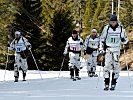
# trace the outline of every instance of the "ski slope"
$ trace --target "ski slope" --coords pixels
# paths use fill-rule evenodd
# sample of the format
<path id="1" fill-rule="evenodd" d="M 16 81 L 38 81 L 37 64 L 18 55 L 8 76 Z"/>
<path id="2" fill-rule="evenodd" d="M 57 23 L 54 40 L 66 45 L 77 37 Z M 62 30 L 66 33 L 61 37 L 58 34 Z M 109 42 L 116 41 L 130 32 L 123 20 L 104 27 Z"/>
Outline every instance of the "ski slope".
<path id="1" fill-rule="evenodd" d="M 3 81 L 4 79 L 4 75 L 5 71 L 4 70 L 0 70 L 0 100 L 119 100 L 117 99 L 124 100 L 133 100 L 133 72 L 130 72 L 130 81 L 129 80 L 128 73 L 125 71 L 121 71 L 117 86 L 115 91 L 105 91 L 103 90 L 104 86 L 102 74 L 102 72 L 100 72 L 100 75 L 98 87 L 96 89 L 98 78 L 92 78 L 88 77 L 86 72 L 83 68 L 80 72 L 81 80 L 73 81 L 69 78 L 69 72 L 67 71 L 62 71 L 59 78 L 58 79 L 59 71 L 41 71 L 41 74 L 43 78 L 43 81 L 40 77 L 40 73 L 39 75 L 38 71 L 28 71 L 27 76 L 27 81 L 25 82 L 21 81 L 22 79 L 22 74 L 20 73 L 19 83 L 14 83 L 13 71 L 6 71 L 6 74 L 5 81 Z M 99 74 L 100 67 L 98 67 L 97 70 L 97 74 Z M 132 87 L 130 87 L 130 83 L 131 81 Z"/>

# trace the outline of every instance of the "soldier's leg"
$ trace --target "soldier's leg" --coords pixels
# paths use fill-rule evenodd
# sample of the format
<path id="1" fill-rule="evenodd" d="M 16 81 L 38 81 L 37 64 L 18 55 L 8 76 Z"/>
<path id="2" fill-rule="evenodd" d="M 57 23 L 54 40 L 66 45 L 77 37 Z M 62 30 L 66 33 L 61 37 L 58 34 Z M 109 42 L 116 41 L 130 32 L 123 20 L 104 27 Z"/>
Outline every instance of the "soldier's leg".
<path id="1" fill-rule="evenodd" d="M 15 81 L 13 82 L 18 82 L 19 74 L 19 69 L 21 65 L 21 62 L 20 55 L 15 55 L 15 60 L 14 69 L 14 73 Z"/>
<path id="2" fill-rule="evenodd" d="M 103 74 L 105 81 L 104 79 L 105 85 L 105 86 L 104 90 L 108 90 L 109 89 L 110 79 L 110 72 L 112 64 L 112 53 L 110 52 L 106 52 L 105 59 L 105 65 L 103 69 Z"/>
<path id="3" fill-rule="evenodd" d="M 76 57 L 75 61 L 76 59 L 75 68 L 75 76 L 77 79 L 81 79 L 79 76 L 79 69 L 81 64 L 80 59 L 80 55 L 78 54 L 77 53 L 75 57 Z"/>
<path id="4" fill-rule="evenodd" d="M 93 76 L 97 77 L 98 75 L 95 74 L 96 70 L 97 62 L 97 58 L 98 54 L 97 51 L 94 51 L 92 57 L 92 61 L 93 69 L 92 74 L 93 72 Z"/>
<path id="5" fill-rule="evenodd" d="M 69 63 L 70 75 L 71 78 L 74 78 L 74 63 L 75 65 L 74 53 L 70 52 L 69 55 Z"/>
<path id="6" fill-rule="evenodd" d="M 113 70 L 112 77 L 111 86 L 111 90 L 114 90 L 116 86 L 117 80 L 119 76 L 120 69 L 119 58 L 119 54 L 120 56 L 119 52 L 115 52 L 113 55 L 113 60 L 114 58 L 113 63 Z"/>
<path id="7" fill-rule="evenodd" d="M 89 54 L 88 56 L 87 67 L 87 71 L 89 77 L 91 75 L 93 70 L 92 61 L 92 54 Z"/>
<path id="8" fill-rule="evenodd" d="M 26 74 L 26 73 L 28 69 L 27 59 L 22 59 L 21 57 L 22 62 L 20 63 L 22 63 L 21 70 L 22 68 L 23 77 L 23 81 L 27 81 L 25 80 Z"/>

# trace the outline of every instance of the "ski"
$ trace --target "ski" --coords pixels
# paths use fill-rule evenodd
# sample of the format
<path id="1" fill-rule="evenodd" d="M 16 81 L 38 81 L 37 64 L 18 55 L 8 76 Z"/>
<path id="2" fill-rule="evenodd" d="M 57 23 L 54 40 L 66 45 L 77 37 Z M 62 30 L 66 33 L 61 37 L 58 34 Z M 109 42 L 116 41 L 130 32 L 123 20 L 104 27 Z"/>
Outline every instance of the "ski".
<path id="1" fill-rule="evenodd" d="M 104 91 L 108 91 L 109 89 L 109 85 L 105 85 Z"/>
<path id="2" fill-rule="evenodd" d="M 106 87 L 105 86 L 104 91 L 108 91 L 109 89 L 110 88 Z"/>
<path id="3" fill-rule="evenodd" d="M 104 88 L 104 91 L 109 91 L 107 90 L 114 91 L 115 90 L 115 86 L 111 86 L 111 88 L 107 87 Z"/>
<path id="4" fill-rule="evenodd" d="M 116 89 L 113 87 L 111 87 L 110 90 L 113 91 Z"/>
<path id="5" fill-rule="evenodd" d="M 76 81 L 78 79 L 74 78 L 73 77 L 73 81 Z"/>
<path id="6" fill-rule="evenodd" d="M 76 78 L 70 78 L 74 81 L 81 80 L 81 78 L 79 77 L 74 77 Z"/>
<path id="7" fill-rule="evenodd" d="M 80 77 L 76 77 L 75 76 L 76 80 L 81 80 L 81 78 Z"/>

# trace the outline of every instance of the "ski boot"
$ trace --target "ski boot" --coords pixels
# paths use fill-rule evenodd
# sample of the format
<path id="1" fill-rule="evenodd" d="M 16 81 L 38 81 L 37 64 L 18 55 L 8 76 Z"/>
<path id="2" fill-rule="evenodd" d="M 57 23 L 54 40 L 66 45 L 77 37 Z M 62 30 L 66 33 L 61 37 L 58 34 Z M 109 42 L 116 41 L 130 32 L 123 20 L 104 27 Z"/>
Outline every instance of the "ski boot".
<path id="1" fill-rule="evenodd" d="M 109 90 L 109 85 L 105 85 L 105 86 L 104 90 L 107 91 Z"/>
<path id="2" fill-rule="evenodd" d="M 90 70 L 92 70 L 88 72 L 90 73 L 89 76 L 92 77 L 93 77 L 93 66 Z"/>
<path id="3" fill-rule="evenodd" d="M 98 77 L 97 73 L 96 75 L 95 72 L 92 72 L 93 76 L 94 77 Z"/>
<path id="4" fill-rule="evenodd" d="M 18 82 L 19 74 L 19 72 L 17 71 L 15 71 L 15 75 L 14 78 L 15 76 L 15 81 L 13 82 Z"/>
<path id="5" fill-rule="evenodd" d="M 92 75 L 95 77 L 98 77 L 98 75 L 96 74 Z"/>
<path id="6" fill-rule="evenodd" d="M 116 84 L 116 82 L 117 84 L 116 79 L 112 79 L 110 91 L 111 89 L 112 91 L 115 90 Z"/>
<path id="7" fill-rule="evenodd" d="M 74 76 L 71 76 L 71 79 L 74 81 L 76 81 L 76 77 L 75 79 Z"/>
<path id="8" fill-rule="evenodd" d="M 88 75 L 88 77 L 93 77 L 93 75 L 91 71 L 87 71 Z"/>
<path id="9" fill-rule="evenodd" d="M 111 85 L 110 91 L 111 89 L 111 91 L 115 90 L 116 85 Z"/>
<path id="10" fill-rule="evenodd" d="M 91 73 L 88 75 L 91 77 L 93 77 L 93 74 Z"/>
<path id="11" fill-rule="evenodd" d="M 21 81 L 26 81 L 25 76 L 26 78 L 26 73 L 23 72 L 23 80 Z"/>
<path id="12" fill-rule="evenodd" d="M 18 82 L 18 77 L 15 77 L 15 81 L 13 82 Z"/>
<path id="13" fill-rule="evenodd" d="M 109 90 L 109 85 L 110 79 L 109 78 L 105 78 L 104 83 L 105 81 L 105 86 L 104 90 L 107 91 Z"/>
<path id="14" fill-rule="evenodd" d="M 115 90 L 116 84 L 117 83 L 116 80 L 118 79 L 114 78 L 115 74 L 116 73 L 112 73 L 112 77 L 111 86 L 110 90 L 112 91 Z"/>
<path id="15" fill-rule="evenodd" d="M 76 66 L 75 68 L 75 77 L 77 80 L 81 80 L 81 78 L 79 76 L 79 70 Z"/>
<path id="16" fill-rule="evenodd" d="M 74 77 L 78 80 L 80 80 L 82 79 L 78 76 Z"/>

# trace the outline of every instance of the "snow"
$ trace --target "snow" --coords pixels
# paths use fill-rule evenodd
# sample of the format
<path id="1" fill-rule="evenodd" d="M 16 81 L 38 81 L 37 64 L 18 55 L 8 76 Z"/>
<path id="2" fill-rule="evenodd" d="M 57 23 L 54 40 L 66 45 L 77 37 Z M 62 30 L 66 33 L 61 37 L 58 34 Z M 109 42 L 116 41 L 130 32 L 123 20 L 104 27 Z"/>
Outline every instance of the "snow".
<path id="1" fill-rule="evenodd" d="M 13 77 L 14 72 L 12 71 L 8 71 L 7 69 L 6 73 L 5 82 L 4 80 L 4 76 L 5 70 L 0 70 L 0 100 L 119 100 L 117 99 L 124 100 L 133 100 L 133 87 L 130 88 L 130 83 L 131 81 L 132 86 L 133 86 L 133 72 L 129 72 L 130 78 L 130 80 L 129 82 L 128 72 L 126 71 L 121 71 L 120 73 L 120 77 L 119 77 L 117 86 L 115 91 L 103 91 L 104 86 L 103 79 L 102 74 L 103 76 L 102 69 L 99 65 L 97 68 L 97 72 L 98 76 L 100 73 L 99 81 L 100 82 L 98 82 L 98 78 L 96 77 L 91 78 L 87 76 L 86 70 L 84 67 L 80 72 L 81 80 L 73 81 L 69 78 L 69 71 L 62 71 L 59 78 L 58 79 L 59 71 L 42 71 L 40 72 L 43 78 L 43 81 L 40 77 L 40 75 L 38 71 L 36 70 L 29 70 L 27 73 L 27 81 L 25 82 L 21 81 L 22 79 L 22 75 L 20 70 L 20 74 L 19 81 L 20 82 L 14 83 L 14 75 Z M 97 81 L 98 83 L 98 85 L 96 89 Z M 101 73 L 100 71 L 101 68 Z"/>

